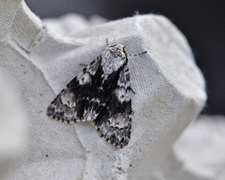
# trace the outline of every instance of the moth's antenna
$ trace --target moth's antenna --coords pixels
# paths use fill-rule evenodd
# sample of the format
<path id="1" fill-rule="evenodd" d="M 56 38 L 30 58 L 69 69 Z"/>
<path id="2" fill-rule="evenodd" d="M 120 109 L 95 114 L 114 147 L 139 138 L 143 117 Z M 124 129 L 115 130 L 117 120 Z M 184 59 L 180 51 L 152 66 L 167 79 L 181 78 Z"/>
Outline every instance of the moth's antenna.
<path id="1" fill-rule="evenodd" d="M 144 52 L 133 54 L 131 55 L 133 56 L 137 56 L 147 53 L 147 51 L 144 51 Z"/>
<path id="2" fill-rule="evenodd" d="M 133 54 L 128 54 L 128 56 L 132 58 L 134 56 L 139 56 L 144 54 L 148 52 L 146 51 L 142 52 Z"/>

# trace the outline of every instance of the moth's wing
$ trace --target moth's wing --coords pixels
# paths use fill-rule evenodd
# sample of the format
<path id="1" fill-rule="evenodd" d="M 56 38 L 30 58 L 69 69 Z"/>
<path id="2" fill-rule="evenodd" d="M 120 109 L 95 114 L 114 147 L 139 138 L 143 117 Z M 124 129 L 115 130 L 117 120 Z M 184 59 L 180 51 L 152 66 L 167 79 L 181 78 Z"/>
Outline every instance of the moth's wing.
<path id="1" fill-rule="evenodd" d="M 99 68 L 101 63 L 101 56 L 99 56 L 88 65 L 70 82 L 68 84 L 65 89 L 62 90 L 52 102 L 49 106 L 47 110 L 47 115 L 54 119 L 58 120 L 63 122 L 72 124 L 73 123 L 80 120 L 84 121 L 86 120 L 83 116 L 85 104 L 87 103 L 88 99 L 89 98 L 87 98 L 92 86 L 92 82 Z"/>
<path id="2" fill-rule="evenodd" d="M 126 65 L 121 71 L 119 75 L 119 79 L 118 80 L 115 87 L 111 93 L 110 98 L 111 96 L 110 100 L 106 106 L 100 113 L 93 122 L 95 126 L 101 137 L 102 137 L 109 143 L 114 145 L 119 148 L 122 148 L 128 144 L 130 138 L 132 122 L 131 116 L 132 112 L 131 99 L 131 93 L 130 80 L 129 71 Z"/>
<path id="3" fill-rule="evenodd" d="M 111 98 L 111 95 L 114 88 L 115 82 L 119 77 L 119 72 L 116 71 L 111 74 L 108 78 L 104 80 L 102 76 L 104 74 L 102 68 L 102 66 L 101 65 L 93 78 L 93 82 L 91 88 L 91 89 L 88 94 L 86 104 L 85 104 L 83 117 L 87 119 L 88 121 L 92 121 L 96 119 L 97 117 L 101 112 L 101 111 L 107 107 Z"/>

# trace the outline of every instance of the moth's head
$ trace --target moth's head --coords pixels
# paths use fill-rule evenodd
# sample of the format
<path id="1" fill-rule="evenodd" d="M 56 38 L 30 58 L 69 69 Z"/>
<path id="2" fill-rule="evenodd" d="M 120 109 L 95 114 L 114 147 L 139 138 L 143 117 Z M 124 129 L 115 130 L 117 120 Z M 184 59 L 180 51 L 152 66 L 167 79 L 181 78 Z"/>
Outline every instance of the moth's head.
<path id="1" fill-rule="evenodd" d="M 127 58 L 125 50 L 125 46 L 121 44 L 116 44 L 118 45 L 109 45 L 103 50 L 102 57 L 102 65 L 104 73 L 109 74 L 110 74 L 115 71 L 116 71 L 121 67 L 127 62 Z"/>

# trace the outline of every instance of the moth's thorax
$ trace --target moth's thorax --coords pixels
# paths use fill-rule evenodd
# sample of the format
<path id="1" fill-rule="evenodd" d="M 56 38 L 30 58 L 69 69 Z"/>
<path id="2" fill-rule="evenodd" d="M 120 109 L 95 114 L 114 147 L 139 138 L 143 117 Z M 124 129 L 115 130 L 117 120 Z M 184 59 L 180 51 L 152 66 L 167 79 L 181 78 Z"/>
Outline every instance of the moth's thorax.
<path id="1" fill-rule="evenodd" d="M 102 55 L 102 60 L 101 64 L 103 69 L 104 75 L 107 76 L 111 74 L 111 73 L 116 71 L 125 64 L 127 60 L 124 48 L 125 46 L 118 44 L 119 45 L 112 46 L 108 46 L 103 50 Z"/>

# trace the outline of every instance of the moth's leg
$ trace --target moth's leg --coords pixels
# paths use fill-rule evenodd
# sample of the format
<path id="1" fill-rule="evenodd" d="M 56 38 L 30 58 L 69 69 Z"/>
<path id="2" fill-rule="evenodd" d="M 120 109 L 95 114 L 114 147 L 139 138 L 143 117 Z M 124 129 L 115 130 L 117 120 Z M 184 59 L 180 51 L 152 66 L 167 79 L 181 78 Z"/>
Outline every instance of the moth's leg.
<path id="1" fill-rule="evenodd" d="M 136 94 L 136 93 L 132 88 L 132 86 L 130 89 L 132 93 Z"/>
<path id="2" fill-rule="evenodd" d="M 106 38 L 106 46 L 109 46 L 108 38 Z"/>
<path id="3" fill-rule="evenodd" d="M 130 114 L 134 115 L 134 110 L 132 108 L 132 113 Z"/>
<path id="4" fill-rule="evenodd" d="M 88 64 L 79 63 L 80 66 L 82 66 L 86 67 Z"/>

